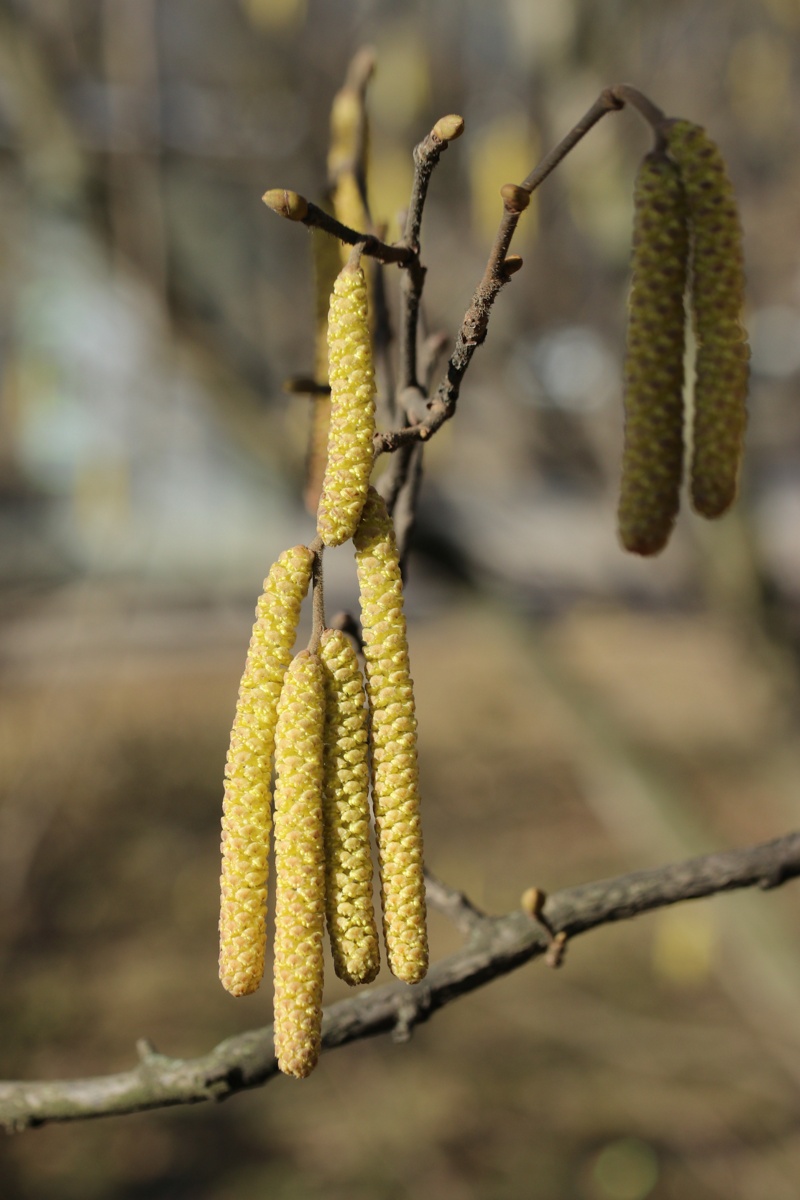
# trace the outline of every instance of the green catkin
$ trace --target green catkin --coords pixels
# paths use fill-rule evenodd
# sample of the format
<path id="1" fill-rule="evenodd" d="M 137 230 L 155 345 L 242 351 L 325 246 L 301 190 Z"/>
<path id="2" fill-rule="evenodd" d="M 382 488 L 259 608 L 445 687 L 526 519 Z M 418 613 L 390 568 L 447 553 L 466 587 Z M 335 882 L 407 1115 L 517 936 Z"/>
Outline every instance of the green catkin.
<path id="1" fill-rule="evenodd" d="M 749 368 L 749 350 L 741 320 L 744 297 L 744 275 L 741 227 L 733 188 L 719 149 L 702 128 L 685 120 L 674 120 L 667 125 L 668 150 L 678 165 L 686 195 L 692 234 L 691 301 L 697 345 L 691 475 L 692 505 L 698 513 L 711 519 L 724 514 L 736 497 L 746 420 L 746 404 Z"/>
<path id="2" fill-rule="evenodd" d="M 294 642 L 301 604 L 309 585 L 314 554 L 304 545 L 284 551 L 270 571 L 256 609 L 256 617 L 240 687 L 225 771 L 225 792 L 223 804 L 219 975 L 225 989 L 237 997 L 257 990 L 264 968 L 266 901 L 270 830 L 270 782 L 278 700 Z"/>
<path id="3" fill-rule="evenodd" d="M 371 487 L 355 537 L 371 730 L 373 770 L 373 797 L 380 869 L 384 932 L 389 966 L 395 976 L 408 983 L 418 983 L 427 971 L 428 957 L 422 839 L 420 819 L 415 710 L 409 664 L 400 567 L 392 523 L 381 496 Z"/>
<path id="4" fill-rule="evenodd" d="M 678 170 L 666 157 L 655 152 L 645 156 L 637 176 L 634 195 L 633 280 L 630 302 L 625 369 L 625 437 L 618 519 L 620 540 L 627 550 L 643 555 L 656 555 L 666 544 L 678 513 L 683 464 L 683 369 L 685 318 L 684 301 L 689 243 L 685 197 Z"/>
<path id="5" fill-rule="evenodd" d="M 373 874 L 370 845 L 368 735 L 364 689 L 355 652 L 347 636 L 339 630 L 328 630 L 322 635 L 320 648 L 326 692 L 324 800 L 327 923 L 336 974 L 351 985 L 369 983 L 377 976 L 380 964 L 377 931 L 374 918 L 372 887 Z"/>
<path id="6" fill-rule="evenodd" d="M 321 1043 L 325 893 L 322 804 L 325 697 L 322 666 L 318 655 L 304 651 L 297 655 L 289 668 L 279 702 L 275 746 L 275 830 L 276 898 L 274 962 L 274 1028 L 275 1050 L 281 1072 L 302 1078 L 308 1075 L 318 1060 Z"/>
<path id="7" fill-rule="evenodd" d="M 337 546 L 353 536 L 366 498 L 373 461 L 373 438 L 375 430 L 375 387 L 367 309 L 365 277 L 361 268 L 347 266 L 337 277 L 331 298 L 328 323 L 329 373 L 331 392 L 331 410 L 327 460 L 317 518 L 317 530 L 326 545 Z"/>

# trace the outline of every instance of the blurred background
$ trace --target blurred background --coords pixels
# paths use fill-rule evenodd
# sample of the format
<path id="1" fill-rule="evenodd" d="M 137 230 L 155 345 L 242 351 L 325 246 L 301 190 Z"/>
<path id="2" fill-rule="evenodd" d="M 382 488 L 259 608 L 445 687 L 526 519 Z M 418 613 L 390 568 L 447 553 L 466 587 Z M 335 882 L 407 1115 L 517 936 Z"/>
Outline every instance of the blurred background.
<path id="1" fill-rule="evenodd" d="M 457 417 L 430 446 L 407 597 L 418 700 L 428 862 L 434 871 L 494 913 L 513 908 L 531 883 L 549 889 L 779 834 L 798 825 L 800 521 L 800 0 L 496 0 L 5 0 L 0 9 L 0 690 L 0 960 L 0 1074 L 8 1079 L 82 1075 L 126 1069 L 142 1035 L 167 1054 L 199 1055 L 227 1035 L 271 1020 L 269 992 L 233 1002 L 216 981 L 216 915 L 222 766 L 256 595 L 279 551 L 314 534 L 301 502 L 309 400 L 281 393 L 283 379 L 313 369 L 310 235 L 264 209 L 262 191 L 283 185 L 318 199 L 324 190 L 329 105 L 358 46 L 374 44 L 379 64 L 370 93 L 372 210 L 395 238 L 411 177 L 410 149 L 443 113 L 462 112 L 467 130 L 436 169 L 423 226 L 427 328 L 455 334 L 497 229 L 500 184 L 521 178 L 609 83 L 631 81 L 669 112 L 705 124 L 724 150 L 742 204 L 753 371 L 747 464 L 738 511 L 710 526 L 683 512 L 669 548 L 651 563 L 625 556 L 616 542 L 614 509 L 622 431 L 621 384 L 634 172 L 650 136 L 633 112 L 608 116 L 544 186 L 514 242 L 526 265 L 498 299 L 488 339 L 468 372 Z M 672 909 L 577 940 L 559 974 L 538 963 L 446 1009 L 402 1047 L 384 1039 L 329 1054 L 306 1083 L 284 1080 L 226 1103 L 31 1132 L 0 1145 L 0 1187 L 6 1200 L 195 1200 L 445 1197 L 449 1200 L 795 1200 L 800 1176 L 800 923 L 793 886 Z M 330 611 L 357 603 L 351 558 L 346 547 L 327 556 Z M 458 937 L 434 914 L 433 954 L 453 952 Z M 385 274 L 394 315 L 398 274 Z"/>

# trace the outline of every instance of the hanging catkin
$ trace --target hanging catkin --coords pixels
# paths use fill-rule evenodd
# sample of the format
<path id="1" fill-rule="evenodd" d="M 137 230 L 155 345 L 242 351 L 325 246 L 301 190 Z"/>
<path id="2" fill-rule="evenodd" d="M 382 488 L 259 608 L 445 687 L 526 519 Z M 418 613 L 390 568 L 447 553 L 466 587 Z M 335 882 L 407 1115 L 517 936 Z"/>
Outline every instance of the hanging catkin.
<path id="1" fill-rule="evenodd" d="M 318 511 L 317 530 L 326 545 L 337 546 L 353 536 L 366 498 L 373 461 L 373 438 L 375 430 L 375 388 L 367 310 L 365 278 L 361 267 L 345 266 L 337 278 L 331 298 L 328 322 L 329 374 L 331 390 L 331 411 L 327 461 Z"/>
<path id="2" fill-rule="evenodd" d="M 627 550 L 643 555 L 657 554 L 666 544 L 677 516 L 683 467 L 684 297 L 689 246 L 685 197 L 678 170 L 665 156 L 655 152 L 645 156 L 637 176 L 634 196 L 633 281 L 630 301 L 625 369 L 625 438 L 618 518 L 620 539 Z"/>
<path id="3" fill-rule="evenodd" d="M 362 681 L 355 652 L 347 636 L 339 630 L 328 630 L 322 635 L 320 648 L 326 693 L 324 800 L 327 922 L 335 969 L 338 976 L 352 985 L 371 982 L 379 972 L 379 948 L 373 910 L 372 882 L 373 878 L 370 839 L 368 740 L 367 715 Z"/>
<path id="4" fill-rule="evenodd" d="M 322 668 L 318 655 L 303 651 L 295 657 L 288 671 L 280 698 L 275 743 L 275 830 L 276 898 L 274 961 L 274 1026 L 275 1050 L 281 1072 L 303 1078 L 316 1066 L 320 1050 L 322 1007 L 325 898 L 322 801 L 325 700 Z"/>
<path id="5" fill-rule="evenodd" d="M 355 538 L 371 727 L 374 807 L 380 869 L 384 932 L 389 965 L 395 976 L 409 983 L 417 983 L 427 972 L 428 955 L 421 827 L 420 822 L 415 710 L 409 666 L 400 569 L 393 528 L 382 497 L 371 487 Z"/>
<path id="6" fill-rule="evenodd" d="M 692 505 L 699 514 L 712 518 L 722 515 L 732 504 L 736 495 L 746 420 L 749 351 L 741 321 L 744 293 L 742 234 L 734 192 L 719 150 L 701 127 L 684 120 L 674 120 L 667 125 L 668 149 L 678 166 L 686 195 L 692 235 L 691 302 L 697 345 L 691 476 Z"/>
<path id="7" fill-rule="evenodd" d="M 256 609 L 256 618 L 241 682 L 225 771 L 225 792 L 223 804 L 219 974 L 224 987 L 235 996 L 251 993 L 258 987 L 264 968 L 266 897 L 270 828 L 270 781 L 278 700 L 295 638 L 301 603 L 309 587 L 313 555 L 306 546 L 297 546 L 282 553 L 270 571 Z"/>

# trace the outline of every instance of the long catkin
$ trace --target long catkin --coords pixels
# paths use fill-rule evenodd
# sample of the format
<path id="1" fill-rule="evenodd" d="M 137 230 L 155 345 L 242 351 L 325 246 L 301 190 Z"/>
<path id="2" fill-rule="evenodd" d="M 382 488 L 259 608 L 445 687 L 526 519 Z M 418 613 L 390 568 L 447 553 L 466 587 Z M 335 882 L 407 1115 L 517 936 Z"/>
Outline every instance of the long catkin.
<path id="1" fill-rule="evenodd" d="M 325 898 L 322 801 L 325 700 L 322 668 L 318 655 L 303 651 L 295 657 L 288 671 L 280 698 L 275 747 L 276 767 L 275 810 L 276 906 L 274 960 L 274 1024 L 275 1050 L 280 1071 L 301 1078 L 307 1076 L 317 1063 L 321 1042 Z"/>
<path id="2" fill-rule="evenodd" d="M 744 438 L 749 367 L 749 350 L 741 321 L 744 293 L 742 234 L 734 192 L 720 150 L 701 127 L 687 121 L 675 120 L 667 128 L 668 149 L 678 166 L 686 195 L 692 234 L 691 273 L 692 314 L 697 343 L 691 474 L 691 494 L 694 510 L 710 519 L 722 515 L 735 500 Z"/>
<path id="3" fill-rule="evenodd" d="M 634 195 L 633 282 L 630 301 L 625 370 L 625 437 L 618 519 L 620 539 L 627 550 L 643 555 L 657 554 L 668 540 L 678 512 L 683 465 L 683 403 L 685 314 L 684 303 L 689 247 L 686 201 L 678 170 L 665 156 L 654 152 L 644 158 L 637 176 Z"/>
<path id="4" fill-rule="evenodd" d="M 384 931 L 388 962 L 394 975 L 408 983 L 417 983 L 427 972 L 428 956 L 422 838 L 420 819 L 415 710 L 409 666 L 400 569 L 393 527 L 382 497 L 371 487 L 355 537 L 370 717 L 373 767 L 373 798 L 379 858 Z"/>
<path id="5" fill-rule="evenodd" d="M 365 277 L 362 268 L 346 266 L 340 273 L 335 282 L 330 304 L 328 323 L 329 373 L 331 392 L 331 410 L 327 460 L 318 510 L 317 530 L 326 545 L 337 546 L 353 536 L 366 498 L 373 461 L 372 443 L 375 430 L 375 387 L 367 309 Z"/>
<path id="6" fill-rule="evenodd" d="M 278 701 L 285 673 L 290 661 L 302 601 L 309 587 L 313 555 L 306 546 L 297 546 L 282 553 L 270 571 L 256 609 L 256 617 L 240 687 L 225 771 L 225 792 L 223 804 L 219 975 L 224 987 L 235 996 L 249 994 L 257 989 L 264 970 L 266 899 L 270 829 L 270 781 Z"/>
<path id="7" fill-rule="evenodd" d="M 377 931 L 374 918 L 372 886 L 373 878 L 370 841 L 369 781 L 367 712 L 361 675 L 354 649 L 345 634 L 338 630 L 328 630 L 322 635 L 320 649 L 326 692 L 324 803 L 327 924 L 336 974 L 351 985 L 370 983 L 378 974 L 380 963 Z"/>

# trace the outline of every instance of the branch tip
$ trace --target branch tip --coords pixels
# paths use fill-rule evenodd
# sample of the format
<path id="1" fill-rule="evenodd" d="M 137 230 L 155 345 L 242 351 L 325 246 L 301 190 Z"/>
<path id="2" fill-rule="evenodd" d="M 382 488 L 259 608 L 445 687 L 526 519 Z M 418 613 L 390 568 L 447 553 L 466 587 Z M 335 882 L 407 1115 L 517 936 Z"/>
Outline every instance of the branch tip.
<path id="1" fill-rule="evenodd" d="M 439 119 L 434 126 L 432 130 L 432 136 L 442 142 L 447 143 L 457 139 L 463 134 L 465 125 L 463 117 L 457 114 L 449 114 Z"/>
<path id="2" fill-rule="evenodd" d="M 293 221 L 305 221 L 309 211 L 309 204 L 305 197 L 291 190 L 277 188 L 266 191 L 262 197 L 263 202 L 278 215 Z"/>

